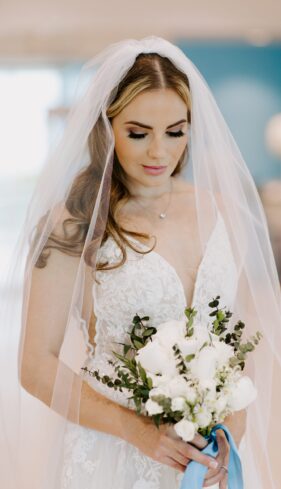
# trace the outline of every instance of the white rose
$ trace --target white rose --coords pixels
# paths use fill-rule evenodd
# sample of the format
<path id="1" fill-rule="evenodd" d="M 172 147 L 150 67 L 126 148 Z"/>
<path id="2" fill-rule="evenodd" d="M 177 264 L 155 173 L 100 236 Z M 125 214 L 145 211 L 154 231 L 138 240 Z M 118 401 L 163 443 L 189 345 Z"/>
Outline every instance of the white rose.
<path id="1" fill-rule="evenodd" d="M 252 402 L 253 402 L 257 395 L 257 391 L 251 380 L 248 376 L 243 376 L 232 386 L 229 397 L 228 402 L 230 409 L 234 411 L 238 411 L 243 409 L 248 406 Z"/>
<path id="2" fill-rule="evenodd" d="M 186 323 L 184 320 L 180 321 L 176 320 L 170 320 L 157 326 L 157 331 L 154 336 L 160 343 L 163 348 L 168 349 L 172 349 L 173 345 L 182 339 L 183 339 L 186 332 Z"/>
<path id="3" fill-rule="evenodd" d="M 148 399 L 145 404 L 145 407 L 147 411 L 150 416 L 157 414 L 161 414 L 163 411 L 163 407 L 161 406 L 156 402 L 150 399 Z"/>
<path id="4" fill-rule="evenodd" d="M 181 411 L 181 412 L 185 410 L 186 406 L 186 402 L 184 398 L 182 397 L 176 397 L 172 399 L 171 407 L 173 411 Z"/>
<path id="5" fill-rule="evenodd" d="M 216 400 L 214 404 L 214 408 L 216 413 L 219 415 L 223 412 L 226 407 L 227 403 L 227 396 L 225 396 L 221 391 L 219 395 L 219 396 Z"/>
<path id="6" fill-rule="evenodd" d="M 178 375 L 177 375 L 168 382 L 169 389 L 171 398 L 172 397 L 185 396 L 188 385 L 186 381 L 182 376 Z"/>
<path id="7" fill-rule="evenodd" d="M 192 440 L 194 438 L 195 434 L 195 424 L 185 419 L 180 420 L 182 421 L 177 422 L 174 426 L 174 428 L 176 432 L 183 440 L 187 442 Z"/>
<path id="8" fill-rule="evenodd" d="M 170 397 L 170 393 L 168 385 L 162 384 L 164 385 L 158 385 L 160 386 L 151 389 L 149 393 L 149 397 L 151 398 L 153 396 L 162 395 L 166 397 Z"/>
<path id="9" fill-rule="evenodd" d="M 173 353 L 169 354 L 161 345 L 155 338 L 153 341 L 149 341 L 143 348 L 139 349 L 136 355 L 136 361 L 141 363 L 142 366 L 145 370 L 154 374 L 160 373 L 161 374 L 173 375 L 177 373 L 175 359 L 172 354 Z"/>
<path id="10" fill-rule="evenodd" d="M 203 428 L 208 427 L 212 420 L 212 416 L 210 412 L 202 407 L 203 408 L 200 408 L 198 413 L 196 415 L 196 421 L 199 427 Z"/>
<path id="11" fill-rule="evenodd" d="M 192 374 L 200 381 L 212 379 L 214 378 L 216 372 L 217 356 L 217 352 L 215 348 L 210 346 L 205 346 L 199 353 L 197 357 L 192 360 L 189 364 Z"/>
<path id="12" fill-rule="evenodd" d="M 188 355 L 195 354 L 200 347 L 200 345 L 198 341 L 194 339 L 190 338 L 190 339 L 185 338 L 177 342 L 178 346 L 181 351 L 181 352 L 184 357 Z"/>
<path id="13" fill-rule="evenodd" d="M 203 344 L 207 342 L 209 345 L 210 339 L 210 334 L 208 328 L 203 326 L 197 325 L 194 330 L 194 333 L 193 338 L 197 340 L 199 347 L 198 345 L 199 350 Z"/>
<path id="14" fill-rule="evenodd" d="M 213 391 L 216 390 L 216 381 L 213 379 L 202 379 L 200 383 L 200 387 L 204 390 L 209 390 Z"/>
<path id="15" fill-rule="evenodd" d="M 197 399 L 197 393 L 195 388 L 190 386 L 187 386 L 185 394 L 185 397 L 188 402 L 192 404 L 196 404 L 195 403 Z"/>
<path id="16" fill-rule="evenodd" d="M 218 356 L 218 367 L 220 368 L 227 364 L 229 360 L 234 354 L 234 350 L 232 346 L 227 344 L 224 342 L 219 341 L 214 343 L 214 348 L 216 349 Z"/>
<path id="17" fill-rule="evenodd" d="M 166 374 L 160 375 L 156 375 L 149 372 L 149 374 L 147 375 L 152 381 L 152 383 L 153 387 L 157 387 L 167 383 L 171 378 L 171 376 Z"/>

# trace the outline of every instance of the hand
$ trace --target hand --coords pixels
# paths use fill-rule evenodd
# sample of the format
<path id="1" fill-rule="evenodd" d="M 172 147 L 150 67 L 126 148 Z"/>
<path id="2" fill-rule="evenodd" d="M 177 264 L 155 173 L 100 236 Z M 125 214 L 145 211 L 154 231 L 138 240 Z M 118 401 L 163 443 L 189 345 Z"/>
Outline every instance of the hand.
<path id="1" fill-rule="evenodd" d="M 189 443 L 184 442 L 176 433 L 173 426 L 168 424 L 160 425 L 159 430 L 155 425 L 151 419 L 143 416 L 141 429 L 138 429 L 138 432 L 133 444 L 139 448 L 143 453 L 153 459 L 176 469 L 181 472 L 185 471 L 187 465 L 191 460 L 195 460 L 209 468 L 217 464 L 213 457 L 204 454 L 200 451 L 207 445 L 206 439 L 197 433 L 193 440 Z"/>
<path id="2" fill-rule="evenodd" d="M 219 465 L 217 469 L 209 469 L 205 476 L 204 483 L 203 487 L 208 487 L 213 485 L 219 482 L 219 489 L 227 489 L 228 473 L 225 469 L 221 468 L 222 465 L 228 468 L 229 460 L 230 447 L 224 431 L 221 429 L 216 430 L 216 435 L 218 446 L 218 453 L 216 457 L 215 457 Z"/>

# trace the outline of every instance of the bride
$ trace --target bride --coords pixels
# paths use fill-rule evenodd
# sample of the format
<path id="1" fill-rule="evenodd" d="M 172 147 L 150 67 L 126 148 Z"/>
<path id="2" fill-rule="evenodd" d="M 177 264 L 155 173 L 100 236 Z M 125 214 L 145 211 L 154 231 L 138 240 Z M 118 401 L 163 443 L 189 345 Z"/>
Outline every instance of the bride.
<path id="1" fill-rule="evenodd" d="M 155 325 L 170 319 L 182 319 L 185 307 L 194 307 L 200 312 L 194 324 L 207 324 L 209 311 L 205 309 L 209 299 L 220 295 L 222 304 L 244 320 L 248 337 L 259 328 L 267 339 L 247 367 L 260 393 L 254 406 L 237 412 L 224 420 L 240 450 L 246 488 L 275 488 L 273 462 L 267 450 L 266 436 L 270 436 L 269 425 L 261 427 L 261 411 L 267 423 L 272 409 L 270 384 L 265 394 L 262 388 L 272 375 L 274 354 L 279 362 L 277 347 L 280 343 L 279 315 L 280 309 L 277 276 L 262 209 L 253 183 L 240 154 L 204 80 L 191 62 L 179 49 L 161 38 L 151 36 L 140 41 L 126 40 L 108 47 L 84 68 L 87 73 L 94 68 L 88 87 L 70 114 L 62 141 L 45 166 L 30 204 L 18 252 L 18 263 L 24 263 L 20 310 L 21 318 L 16 320 L 14 293 L 9 288 L 5 311 L 13 326 L 8 335 L 4 327 L 2 334 L 10 348 L 3 358 L 3 367 L 13 367 L 7 376 L 11 390 L 3 402 L 3 422 L 7 451 L 2 475 L 3 487 L 63 489 L 167 489 L 178 488 L 187 465 L 194 460 L 207 467 L 204 487 L 230 488 L 229 459 L 230 448 L 224 430 L 217 430 L 218 453 L 214 458 L 201 452 L 208 442 L 198 432 L 190 443 L 182 442 L 171 425 L 161 425 L 158 430 L 149 417 L 137 415 L 128 405 L 125 394 L 111 389 L 83 372 L 82 367 L 96 369 L 110 377 L 115 372 L 109 362 L 119 343 L 126 342 L 126 332 L 135 313 L 149 316 Z M 16 378 L 15 365 L 19 374 L 19 383 Z M 265 317 L 270 327 L 264 328 Z M 270 341 L 275 333 L 276 343 Z"/>

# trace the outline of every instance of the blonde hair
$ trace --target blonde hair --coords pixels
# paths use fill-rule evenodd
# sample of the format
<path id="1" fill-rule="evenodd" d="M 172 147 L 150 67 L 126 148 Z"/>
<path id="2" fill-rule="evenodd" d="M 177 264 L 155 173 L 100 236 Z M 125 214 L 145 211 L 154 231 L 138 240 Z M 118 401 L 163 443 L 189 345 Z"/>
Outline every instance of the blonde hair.
<path id="1" fill-rule="evenodd" d="M 81 256 L 95 203 L 95 198 L 102 174 L 103 168 L 99 163 L 100 145 L 103 140 L 104 123 L 100 117 L 89 134 L 88 141 L 90 160 L 89 165 L 75 177 L 66 202 L 67 211 L 72 217 L 65 219 L 62 224 L 63 236 L 56 234 L 53 229 L 35 265 L 40 268 L 45 266 L 52 247 L 73 256 Z M 191 102 L 189 82 L 185 74 L 175 67 L 169 59 L 156 53 L 141 53 L 137 57 L 133 65 L 118 85 L 115 95 L 106 112 L 107 116 L 110 121 L 118 114 L 141 92 L 154 89 L 171 88 L 180 96 L 187 106 L 187 120 L 191 125 Z M 108 266 L 108 262 L 96 264 L 96 270 L 109 270 L 120 266 L 127 260 L 126 245 L 140 253 L 147 253 L 153 249 L 155 245 L 148 251 L 136 250 L 123 233 L 146 239 L 150 238 L 149 234 L 127 230 L 118 224 L 116 217 L 119 210 L 127 203 L 131 196 L 126 184 L 124 171 L 114 151 L 114 157 L 109 202 L 108 216 L 101 244 L 110 236 L 114 239 L 121 250 L 121 260 L 116 264 Z M 172 176 L 180 173 L 187 159 L 188 147 L 186 147 L 178 162 Z M 85 262 L 92 267 L 92 258 L 95 245 L 93 240 L 87 247 L 85 253 Z"/>

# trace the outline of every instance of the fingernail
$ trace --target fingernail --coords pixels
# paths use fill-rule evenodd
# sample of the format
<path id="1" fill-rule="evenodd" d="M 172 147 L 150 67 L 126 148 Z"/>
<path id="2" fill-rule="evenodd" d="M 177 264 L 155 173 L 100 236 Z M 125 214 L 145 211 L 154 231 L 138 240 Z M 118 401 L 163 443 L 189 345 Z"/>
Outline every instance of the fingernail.
<path id="1" fill-rule="evenodd" d="M 214 460 L 209 463 L 209 467 L 214 469 L 218 467 L 218 462 Z"/>

